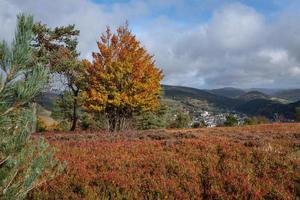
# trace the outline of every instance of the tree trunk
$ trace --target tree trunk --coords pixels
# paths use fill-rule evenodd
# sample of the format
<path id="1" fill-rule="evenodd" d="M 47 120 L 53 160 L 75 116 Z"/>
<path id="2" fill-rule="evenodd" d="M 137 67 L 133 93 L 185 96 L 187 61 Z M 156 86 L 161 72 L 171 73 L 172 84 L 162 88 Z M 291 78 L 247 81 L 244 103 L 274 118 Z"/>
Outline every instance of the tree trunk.
<path id="1" fill-rule="evenodd" d="M 70 131 L 75 131 L 75 130 L 77 126 L 78 117 L 77 112 L 77 102 L 78 104 L 77 99 L 78 95 L 78 91 L 77 90 L 74 94 L 73 108 L 72 125 Z"/>
<path id="2" fill-rule="evenodd" d="M 38 103 L 34 102 L 32 104 L 32 116 L 33 114 L 32 128 L 31 132 L 34 133 L 36 132 L 37 128 L 37 104 Z"/>

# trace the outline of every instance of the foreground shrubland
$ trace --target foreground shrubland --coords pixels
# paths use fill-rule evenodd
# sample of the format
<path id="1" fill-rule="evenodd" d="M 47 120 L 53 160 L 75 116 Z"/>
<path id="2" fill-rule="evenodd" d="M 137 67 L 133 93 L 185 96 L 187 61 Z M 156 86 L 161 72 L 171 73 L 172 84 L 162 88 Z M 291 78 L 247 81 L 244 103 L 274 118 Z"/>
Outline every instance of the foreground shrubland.
<path id="1" fill-rule="evenodd" d="M 33 191 L 27 198 L 32 199 L 295 199 L 300 178 L 300 126 L 296 124 L 267 125 L 238 128 L 224 128 L 189 130 L 168 130 L 137 132 L 133 131 L 116 134 L 96 132 L 84 132 L 74 134 L 68 133 L 47 133 L 46 137 L 59 151 L 56 156 L 69 164 L 64 174 Z"/>

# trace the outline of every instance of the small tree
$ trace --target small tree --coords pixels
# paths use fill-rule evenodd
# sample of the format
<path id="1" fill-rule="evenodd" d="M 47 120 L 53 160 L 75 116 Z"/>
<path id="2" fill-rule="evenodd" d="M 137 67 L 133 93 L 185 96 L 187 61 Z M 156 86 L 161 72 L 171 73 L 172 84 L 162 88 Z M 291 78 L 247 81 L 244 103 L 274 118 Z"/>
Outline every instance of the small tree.
<path id="1" fill-rule="evenodd" d="M 176 128 L 180 129 L 185 128 L 189 128 L 190 126 L 191 119 L 189 115 L 181 111 L 179 111 L 176 115 L 176 116 L 175 120 L 171 123 L 170 128 Z"/>
<path id="2" fill-rule="evenodd" d="M 151 111 L 157 109 L 159 105 L 160 85 L 160 80 L 163 78 L 161 70 L 157 69 L 154 63 L 153 57 L 147 53 L 133 34 L 129 30 L 127 24 L 118 28 L 116 34 L 112 34 L 109 28 L 102 34 L 101 39 L 98 44 L 99 53 L 93 53 L 93 63 L 85 62 L 87 73 L 87 77 L 85 81 L 88 84 L 83 93 L 85 100 L 85 108 L 92 112 L 103 112 L 106 116 L 108 120 L 108 128 L 111 132 L 125 129 L 127 120 L 132 117 L 134 112 L 138 112 Z"/>
<path id="3" fill-rule="evenodd" d="M 72 122 L 73 114 L 72 109 L 73 111 L 73 96 L 71 92 L 67 91 L 66 91 L 56 97 L 52 108 L 51 117 L 57 121 L 66 123 L 68 126 L 69 131 L 70 129 L 70 125 Z M 78 113 L 76 113 L 76 115 L 77 117 Z"/>
<path id="4" fill-rule="evenodd" d="M 245 120 L 244 125 L 252 125 L 265 124 L 269 123 L 269 121 L 266 117 L 262 116 L 259 116 L 255 117 L 251 117 Z"/>
<path id="5" fill-rule="evenodd" d="M 50 69 L 53 76 L 58 76 L 62 78 L 61 84 L 65 88 L 67 92 L 63 93 L 69 96 L 64 98 L 71 98 L 68 106 L 59 107 L 65 112 L 69 112 L 72 114 L 67 116 L 69 121 L 71 121 L 71 131 L 74 131 L 76 128 L 78 120 L 78 108 L 80 107 L 79 100 L 79 94 L 81 90 L 83 83 L 82 79 L 84 71 L 82 62 L 78 58 L 79 54 L 76 49 L 78 44 L 78 40 L 79 30 L 75 30 L 75 25 L 71 25 L 59 27 L 52 29 L 48 28 L 47 26 L 40 23 L 36 23 L 33 28 L 34 32 L 36 36 L 33 45 L 35 50 L 34 54 L 36 59 L 41 62 L 47 65 Z"/>
<path id="6" fill-rule="evenodd" d="M 192 128 L 202 128 L 207 127 L 207 126 L 204 120 L 202 120 L 198 122 L 194 122 L 192 125 Z"/>
<path id="7" fill-rule="evenodd" d="M 62 102 L 58 102 L 57 106 L 60 106 L 60 110 L 66 113 L 71 113 L 64 116 L 72 123 L 70 130 L 73 131 L 76 129 L 78 120 L 79 119 L 78 112 L 80 105 L 79 94 L 84 83 L 83 80 L 84 71 L 82 62 L 80 62 L 77 58 L 69 49 L 65 48 L 61 48 L 52 54 L 52 62 L 53 66 L 52 71 L 56 73 L 61 75 L 65 81 L 63 82 L 66 87 L 66 91 L 63 94 L 63 98 L 69 101 L 64 101 L 64 105 Z M 61 99 L 57 100 L 60 101 Z"/>
<path id="8" fill-rule="evenodd" d="M 235 126 L 239 125 L 238 124 L 238 121 L 236 117 L 233 115 L 229 115 L 226 117 L 226 121 L 224 122 L 224 126 L 230 127 Z"/>
<path id="9" fill-rule="evenodd" d="M 168 106 L 161 104 L 159 108 L 155 111 L 152 111 L 137 113 L 134 115 L 134 124 L 135 128 L 142 130 L 152 129 L 165 128 L 169 125 L 170 113 Z"/>
<path id="10" fill-rule="evenodd" d="M 33 119 L 31 101 L 38 93 L 45 84 L 47 80 L 47 70 L 37 63 L 29 67 L 32 63 L 32 48 L 29 46 L 33 36 L 32 30 L 33 22 L 33 18 L 20 15 L 18 18 L 17 28 L 14 40 L 10 46 L 5 42 L 0 43 L 0 67 L 1 71 L 0 76 L 0 199 L 5 199 L 12 200 L 25 198 L 26 194 L 35 187 L 49 179 L 54 177 L 61 168 L 57 160 L 53 159 L 54 152 L 42 138 L 30 138 Z"/>
<path id="11" fill-rule="evenodd" d="M 300 107 L 297 107 L 295 111 L 295 118 L 297 122 L 300 122 Z"/>

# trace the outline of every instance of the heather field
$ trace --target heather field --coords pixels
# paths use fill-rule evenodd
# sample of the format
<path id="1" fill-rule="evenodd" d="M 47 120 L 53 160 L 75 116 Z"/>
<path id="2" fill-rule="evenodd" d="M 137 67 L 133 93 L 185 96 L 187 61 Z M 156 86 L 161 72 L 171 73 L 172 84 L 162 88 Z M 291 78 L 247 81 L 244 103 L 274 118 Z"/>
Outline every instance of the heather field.
<path id="1" fill-rule="evenodd" d="M 58 177 L 36 189 L 29 194 L 28 199 L 296 199 L 299 194 L 300 174 L 300 124 L 274 124 L 272 125 L 249 126 L 233 128 L 194 129 L 180 130 L 129 131 L 116 134 L 104 132 L 95 132 L 59 133 L 51 132 L 43 134 L 51 144 L 57 148 L 57 158 L 67 163 L 64 173 Z"/>

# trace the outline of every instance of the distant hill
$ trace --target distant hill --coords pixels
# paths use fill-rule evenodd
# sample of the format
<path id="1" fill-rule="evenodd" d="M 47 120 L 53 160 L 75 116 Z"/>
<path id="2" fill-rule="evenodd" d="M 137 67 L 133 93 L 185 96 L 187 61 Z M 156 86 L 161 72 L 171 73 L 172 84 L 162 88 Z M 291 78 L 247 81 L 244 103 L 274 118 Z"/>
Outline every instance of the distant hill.
<path id="1" fill-rule="evenodd" d="M 279 115 L 283 116 L 288 119 L 294 119 L 294 115 L 296 107 L 300 107 L 300 101 L 298 102 L 288 104 L 280 102 L 275 98 L 271 97 L 268 95 L 258 91 L 254 91 L 243 94 L 240 98 L 230 98 L 219 95 L 213 94 L 207 91 L 193 88 L 178 86 L 173 86 L 163 85 L 164 94 L 166 98 L 187 98 L 205 100 L 210 103 L 213 103 L 216 107 L 224 108 L 237 111 L 248 115 L 259 116 L 264 116 L 274 120 L 274 115 Z"/>
<path id="2" fill-rule="evenodd" d="M 240 96 L 246 93 L 244 90 L 239 89 L 230 87 L 226 87 L 226 88 L 215 89 L 209 90 L 207 91 L 213 94 L 226 97 L 231 98 L 235 98 Z"/>
<path id="3" fill-rule="evenodd" d="M 271 97 L 261 92 L 257 91 L 250 91 L 250 92 L 243 94 L 240 96 L 238 98 L 245 101 L 251 101 L 257 99 L 270 99 Z"/>
<path id="4" fill-rule="evenodd" d="M 276 97 L 288 100 L 292 102 L 300 101 L 300 89 L 293 89 L 289 90 L 283 90 L 275 93 L 274 96 L 276 96 Z"/>
<path id="5" fill-rule="evenodd" d="M 180 86 L 176 86 L 162 85 L 165 97 L 172 98 L 191 98 L 195 99 L 204 100 L 217 106 L 221 108 L 233 109 L 236 106 L 242 103 L 243 103 L 243 101 L 226 97 L 213 94 L 204 90 L 197 89 L 193 88 Z"/>
<path id="6" fill-rule="evenodd" d="M 295 117 L 295 109 L 300 106 L 300 101 L 298 102 L 293 103 L 289 104 L 282 104 L 282 103 L 266 99 L 254 99 L 256 100 L 249 101 L 236 107 L 237 110 L 243 113 L 245 113 L 249 115 L 260 116 L 264 116 L 273 119 L 275 114 L 283 116 L 288 119 L 294 119 Z"/>
<path id="7" fill-rule="evenodd" d="M 243 91 L 249 92 L 253 91 L 257 91 L 268 95 L 270 96 L 274 96 L 274 94 L 276 94 L 278 92 L 282 91 L 282 89 L 278 89 L 264 88 L 249 88 L 251 89 L 246 89 Z"/>

